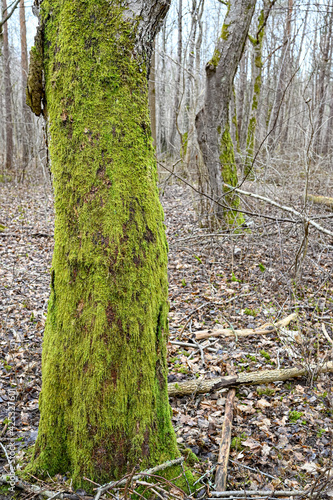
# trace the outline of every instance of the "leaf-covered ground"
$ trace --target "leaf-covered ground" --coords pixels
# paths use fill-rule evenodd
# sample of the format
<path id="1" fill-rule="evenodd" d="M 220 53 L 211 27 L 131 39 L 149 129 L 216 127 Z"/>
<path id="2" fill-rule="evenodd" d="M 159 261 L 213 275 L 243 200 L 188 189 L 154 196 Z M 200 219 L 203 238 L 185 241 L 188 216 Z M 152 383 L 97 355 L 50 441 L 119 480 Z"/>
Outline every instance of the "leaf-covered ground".
<path id="1" fill-rule="evenodd" d="M 204 228 L 203 220 L 194 209 L 191 191 L 178 183 L 164 186 L 162 201 L 165 211 L 169 245 L 170 319 L 169 366 L 169 382 L 218 377 L 232 369 L 238 372 L 319 364 L 332 359 L 332 346 L 327 338 L 333 337 L 332 241 L 311 230 L 307 253 L 298 279 L 293 279 L 295 257 L 303 239 L 302 227 L 296 224 L 246 217 L 247 226 L 239 233 Z M 41 361 L 42 339 L 49 293 L 50 269 L 53 244 L 53 211 L 51 190 L 44 185 L 39 186 L 6 184 L 0 186 L 0 425 L 1 440 L 6 447 L 12 434 L 8 421 L 10 388 L 17 387 L 13 431 L 17 459 L 24 461 L 26 450 L 35 440 L 38 427 L 38 396 L 41 385 Z M 313 483 L 327 467 L 333 468 L 331 460 L 333 393 L 330 375 L 321 375 L 311 380 L 311 373 L 308 378 L 279 382 L 264 386 L 250 386 L 237 388 L 229 470 L 229 489 L 252 488 L 298 488 Z M 211 471 L 204 480 L 212 486 L 219 445 L 227 390 L 214 393 L 172 398 L 173 421 L 180 448 L 191 448 L 202 460 L 200 472 Z M 276 333 L 236 339 L 213 337 L 196 342 L 195 331 L 221 327 L 238 329 L 257 327 L 269 321 L 275 321 L 295 312 L 298 320 Z M 259 208 L 269 216 L 282 217 L 270 207 L 254 206 L 252 201 L 251 210 Z M 0 474 L 8 468 L 4 454 L 0 450 Z M 327 227 L 333 226 L 328 218 Z"/>

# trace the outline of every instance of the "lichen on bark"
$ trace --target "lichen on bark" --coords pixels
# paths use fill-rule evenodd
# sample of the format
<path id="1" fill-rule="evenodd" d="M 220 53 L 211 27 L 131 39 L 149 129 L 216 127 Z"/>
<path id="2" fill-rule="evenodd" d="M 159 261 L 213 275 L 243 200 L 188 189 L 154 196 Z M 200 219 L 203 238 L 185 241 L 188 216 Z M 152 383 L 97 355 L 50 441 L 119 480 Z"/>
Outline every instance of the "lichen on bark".
<path id="1" fill-rule="evenodd" d="M 138 51 L 137 40 L 138 19 L 128 16 L 122 3 L 103 0 L 43 0 L 40 19 L 44 26 L 44 53 L 45 93 L 47 98 L 51 164 L 55 195 L 55 244 L 51 276 L 51 293 L 43 345 L 42 368 L 43 381 L 40 402 L 41 419 L 32 462 L 28 468 L 29 472 L 47 471 L 51 475 L 70 472 L 75 487 L 89 488 L 83 476 L 101 483 L 117 478 L 138 464 L 144 468 L 179 455 L 171 421 L 167 390 L 166 342 L 168 334 L 167 244 L 164 231 L 163 212 L 158 199 L 156 167 L 151 137 L 147 100 L 146 53 Z"/>

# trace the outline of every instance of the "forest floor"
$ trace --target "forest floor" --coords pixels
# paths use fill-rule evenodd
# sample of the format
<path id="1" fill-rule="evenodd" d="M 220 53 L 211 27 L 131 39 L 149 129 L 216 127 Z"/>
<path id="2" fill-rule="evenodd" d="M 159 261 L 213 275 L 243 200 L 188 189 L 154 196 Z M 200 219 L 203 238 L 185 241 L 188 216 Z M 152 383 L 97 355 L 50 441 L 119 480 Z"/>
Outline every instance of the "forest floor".
<path id="1" fill-rule="evenodd" d="M 174 182 L 163 186 L 161 200 L 165 210 L 169 255 L 170 341 L 168 346 L 169 382 L 216 377 L 226 374 L 230 367 L 239 372 L 319 364 L 332 359 L 332 346 L 323 331 L 333 338 L 333 285 L 332 278 L 333 244 L 330 238 L 311 230 L 307 252 L 298 279 L 294 278 L 293 263 L 303 237 L 302 226 L 281 221 L 281 212 L 253 201 L 247 203 L 247 209 L 273 216 L 276 220 L 246 217 L 247 226 L 240 233 L 212 230 L 204 227 L 203 220 L 193 208 L 193 194 L 188 187 Z M 18 395 L 15 402 L 15 440 L 18 460 L 24 460 L 25 450 L 36 440 L 38 425 L 38 397 L 41 387 L 41 353 L 49 290 L 51 261 L 53 246 L 53 202 L 51 189 L 44 184 L 39 186 L 2 184 L 0 188 L 0 250 L 0 438 L 5 445 L 8 438 L 8 406 L 11 385 L 16 384 Z M 299 489 L 324 480 L 323 471 L 329 469 L 333 472 L 332 448 L 333 436 L 333 394 L 332 375 L 320 375 L 313 381 L 310 377 L 258 386 L 242 386 L 237 388 L 227 489 Z M 191 448 L 201 460 L 200 471 L 210 471 L 205 480 L 209 488 L 213 486 L 226 398 L 227 389 L 215 393 L 171 398 L 172 418 L 180 448 Z M 254 328 L 297 312 L 297 320 L 277 333 L 236 339 L 213 337 L 199 341 L 200 349 L 195 342 L 195 332 L 202 329 L 231 328 Z M 287 190 L 285 203 L 299 204 L 298 195 Z M 0 449 L 0 474 L 9 469 Z M 313 208 L 313 214 L 330 214 L 323 207 Z M 333 496 L 333 484 L 328 490 L 328 495 Z M 327 226 L 332 230 L 333 223 L 328 219 Z M 170 342 L 182 342 L 189 345 L 182 346 Z"/>

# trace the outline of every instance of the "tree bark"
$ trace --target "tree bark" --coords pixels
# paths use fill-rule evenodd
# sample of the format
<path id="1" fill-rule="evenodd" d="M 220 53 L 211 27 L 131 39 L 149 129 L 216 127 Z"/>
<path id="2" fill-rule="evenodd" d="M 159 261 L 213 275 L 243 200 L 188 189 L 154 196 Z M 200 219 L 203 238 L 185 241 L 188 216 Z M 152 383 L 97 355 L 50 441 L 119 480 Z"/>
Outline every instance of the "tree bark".
<path id="1" fill-rule="evenodd" d="M 206 89 L 203 109 L 199 112 L 196 118 L 196 125 L 199 145 L 208 171 L 212 194 L 217 201 L 221 201 L 223 194 L 223 180 L 233 186 L 237 184 L 237 174 L 232 143 L 230 135 L 229 114 L 229 107 L 234 77 L 242 54 L 255 6 L 255 0 L 242 0 L 240 1 L 228 2 L 228 11 L 224 21 L 221 34 L 214 52 L 213 58 L 206 64 Z M 229 196 L 223 199 L 232 207 L 236 209 L 239 204 L 239 197 Z M 216 205 L 215 210 L 215 216 L 219 219 L 223 219 L 225 215 L 222 208 Z M 231 221 L 237 217 L 232 211 L 229 215 Z"/>
<path id="2" fill-rule="evenodd" d="M 9 172 L 13 170 L 13 129 L 12 106 L 12 89 L 11 84 L 10 61 L 10 56 L 8 32 L 8 24 L 6 21 L 3 25 L 3 47 L 4 79 L 5 103 L 5 115 L 6 143 L 5 166 L 6 171 Z M 2 0 L 2 19 L 6 18 L 7 14 L 7 0 Z"/>
<path id="3" fill-rule="evenodd" d="M 28 100 L 37 114 L 43 107 L 36 102 L 44 96 L 39 83 L 33 81 L 33 74 L 40 78 L 40 60 L 45 79 L 45 91 L 50 139 L 50 152 L 55 194 L 55 244 L 51 274 L 51 292 L 43 346 L 42 375 L 43 381 L 40 402 L 40 424 L 32 462 L 28 471 L 46 471 L 51 475 L 70 472 L 75 487 L 91 488 L 83 476 L 101 484 L 119 477 L 139 463 L 142 468 L 179 456 L 170 417 L 167 389 L 166 341 L 168 333 L 167 247 L 162 212 L 158 197 L 156 167 L 150 129 L 147 82 L 152 45 L 157 30 L 170 5 L 162 0 L 137 0 L 126 5 L 105 0 L 55 0 L 41 4 L 39 34 L 30 58 Z"/>

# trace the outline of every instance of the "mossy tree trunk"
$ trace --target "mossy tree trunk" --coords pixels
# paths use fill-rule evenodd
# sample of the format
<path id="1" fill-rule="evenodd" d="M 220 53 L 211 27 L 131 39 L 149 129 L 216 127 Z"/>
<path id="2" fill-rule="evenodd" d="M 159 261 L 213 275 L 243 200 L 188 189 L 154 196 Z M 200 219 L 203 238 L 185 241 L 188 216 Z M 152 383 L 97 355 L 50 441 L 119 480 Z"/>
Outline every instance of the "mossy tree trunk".
<path id="1" fill-rule="evenodd" d="M 247 133 L 246 154 L 244 170 L 244 174 L 253 180 L 253 174 L 252 170 L 253 164 L 254 152 L 258 105 L 260 97 L 262 82 L 262 55 L 263 43 L 265 32 L 265 28 L 268 18 L 270 12 L 275 0 L 264 0 L 264 4 L 259 16 L 258 21 L 257 33 L 255 37 L 249 37 L 253 47 L 252 70 L 252 100 L 248 128 Z"/>
<path id="2" fill-rule="evenodd" d="M 229 113 L 229 107 L 232 93 L 233 81 L 244 47 L 255 6 L 256 0 L 233 0 L 228 2 L 228 9 L 219 39 L 212 58 L 206 65 L 206 89 L 203 109 L 199 112 L 196 118 L 196 124 L 199 145 L 207 168 L 213 197 L 221 203 L 225 204 L 228 208 L 224 210 L 221 206 L 216 205 L 214 215 L 219 219 L 227 218 L 228 222 L 242 223 L 242 217 L 239 213 L 233 210 L 239 207 L 239 197 L 232 193 L 225 195 L 222 181 L 233 186 L 237 185 L 237 173 L 234 155 L 234 150 L 230 134 Z"/>
<path id="3" fill-rule="evenodd" d="M 36 472 L 43 470 L 51 475 L 69 472 L 75 486 L 89 487 L 89 483 L 82 480 L 83 475 L 100 483 L 120 476 L 138 464 L 143 468 L 177 456 L 178 452 L 170 415 L 167 391 L 166 342 L 168 331 L 167 245 L 156 183 L 156 169 L 150 129 L 147 88 L 147 69 L 153 40 L 160 21 L 170 6 L 160 0 L 132 1 L 126 11 L 122 3 L 101 0 L 45 0 L 41 3 L 39 36 L 32 54 L 28 82 L 28 100 L 37 114 L 42 111 L 39 99 L 43 99 L 50 134 L 50 150 L 55 196 L 55 245 L 51 275 L 51 290 L 42 356 L 42 390 L 40 400 L 40 424 L 32 462 L 28 470 Z M 46 83 L 45 96 L 33 75 L 41 76 L 41 60 Z"/>

